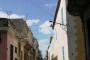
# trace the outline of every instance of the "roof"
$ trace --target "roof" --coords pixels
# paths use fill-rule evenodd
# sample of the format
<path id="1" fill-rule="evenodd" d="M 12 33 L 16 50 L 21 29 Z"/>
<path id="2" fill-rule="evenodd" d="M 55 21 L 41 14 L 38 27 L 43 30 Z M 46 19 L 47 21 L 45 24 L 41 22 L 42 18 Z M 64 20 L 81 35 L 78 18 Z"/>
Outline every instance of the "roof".
<path id="1" fill-rule="evenodd" d="M 58 2 L 55 14 L 54 18 L 53 25 L 52 29 L 54 29 L 55 24 L 58 12 L 59 11 L 60 3 L 61 0 L 58 0 Z"/>

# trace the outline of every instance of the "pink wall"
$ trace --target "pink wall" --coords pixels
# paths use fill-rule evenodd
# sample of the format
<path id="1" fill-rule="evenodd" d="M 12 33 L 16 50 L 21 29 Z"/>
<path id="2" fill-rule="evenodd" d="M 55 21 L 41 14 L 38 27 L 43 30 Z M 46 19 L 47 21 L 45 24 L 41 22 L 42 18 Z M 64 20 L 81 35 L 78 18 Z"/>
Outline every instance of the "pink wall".
<path id="1" fill-rule="evenodd" d="M 0 60 L 7 60 L 7 32 L 1 32 L 1 37 L 0 50 Z"/>
<path id="2" fill-rule="evenodd" d="M 11 43 L 10 42 L 14 41 L 14 38 L 10 32 L 8 32 L 7 35 L 7 41 L 8 39 L 7 44 L 8 49 L 7 56 L 7 60 L 10 60 L 10 45 Z M 13 44 L 12 43 L 12 45 L 13 45 Z M 14 48 L 14 47 L 13 46 L 13 48 Z M 13 56 L 13 58 L 14 58 L 14 57 Z"/>
<path id="3" fill-rule="evenodd" d="M 9 31 L 8 30 L 7 37 L 7 45 L 8 49 L 7 54 L 7 60 L 10 60 L 10 45 L 13 45 L 13 60 L 15 60 L 15 58 L 18 58 L 17 54 L 15 54 L 15 47 L 19 45 L 18 44 L 15 36 L 11 34 L 13 33 Z"/>
<path id="4" fill-rule="evenodd" d="M 12 37 L 11 33 L 7 32 L 2 32 L 1 35 L 2 41 L 1 39 L 0 50 L 0 60 L 10 60 L 10 42 L 15 40 L 13 36 Z"/>

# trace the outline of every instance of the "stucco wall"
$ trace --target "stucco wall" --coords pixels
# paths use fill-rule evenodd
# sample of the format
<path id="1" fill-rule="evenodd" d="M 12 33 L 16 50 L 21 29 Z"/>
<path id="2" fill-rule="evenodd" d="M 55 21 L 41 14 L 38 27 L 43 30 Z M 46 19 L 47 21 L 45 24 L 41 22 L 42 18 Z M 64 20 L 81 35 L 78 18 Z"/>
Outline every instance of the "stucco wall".
<path id="1" fill-rule="evenodd" d="M 61 15 L 62 17 L 61 12 L 62 7 L 63 9 L 63 19 L 64 25 L 66 25 L 67 24 L 66 19 L 66 1 L 65 0 L 61 0 L 59 9 L 58 14 L 56 19 L 55 28 L 54 26 L 54 31 L 57 31 L 55 32 L 57 36 L 57 41 L 55 38 L 55 42 L 54 46 L 55 44 L 54 48 L 55 50 L 54 51 L 54 55 L 58 57 L 56 58 L 59 60 L 63 60 L 63 54 L 62 47 L 64 47 L 64 58 L 65 60 L 69 60 L 68 55 L 68 44 L 67 31 L 67 27 L 65 26 L 59 25 L 61 24 L 57 24 L 57 23 L 61 23 L 62 24 L 62 20 Z"/>
<path id="2" fill-rule="evenodd" d="M 12 33 L 10 33 L 10 31 L 7 33 L 7 39 L 8 41 L 7 42 L 8 51 L 7 51 L 8 52 L 7 54 L 9 55 L 7 56 L 7 60 L 10 60 L 10 45 L 13 45 L 13 58 L 15 60 L 16 57 L 18 59 L 18 52 L 17 53 L 15 53 L 15 47 L 17 47 L 17 49 L 18 49 L 18 41 L 16 38 Z M 18 50 L 17 51 L 18 51 Z"/>
<path id="3" fill-rule="evenodd" d="M 82 23 L 80 17 L 76 17 L 70 16 L 67 12 L 67 14 L 69 18 L 67 18 L 67 23 L 68 23 L 67 27 L 68 37 L 68 41 L 69 55 L 69 59 L 72 60 L 85 60 L 85 47 L 84 42 L 84 38 L 83 34 L 84 36 L 82 28 Z"/>
<path id="4" fill-rule="evenodd" d="M 53 41 L 54 39 L 54 44 L 51 46 L 49 47 L 53 47 L 52 46 L 54 47 L 50 50 L 51 52 L 49 53 L 52 53 L 53 57 L 53 58 L 57 57 L 57 60 L 63 60 L 64 57 L 64 60 L 84 60 L 85 58 L 84 43 L 83 33 L 82 28 L 82 24 L 80 19 L 76 19 L 77 17 L 76 18 L 70 15 L 66 10 L 66 5 L 67 1 L 65 0 L 61 0 L 59 10 L 57 14 L 57 15 L 54 28 L 54 36 L 52 37 L 54 37 Z M 63 26 L 62 23 L 62 13 L 61 15 L 62 12 L 61 11 L 63 7 L 63 19 L 64 25 L 65 25 L 67 26 Z M 64 47 L 64 51 L 62 51 L 62 47 Z"/>
<path id="5" fill-rule="evenodd" d="M 50 45 L 49 43 L 48 54 L 48 60 L 52 60 L 52 59 L 54 55 L 54 49 L 55 51 L 54 46 L 54 38 L 52 36 L 51 43 Z"/>
<path id="6" fill-rule="evenodd" d="M 7 49 L 8 51 L 7 44 L 7 32 L 2 31 L 4 32 L 0 31 L 1 33 L 1 37 L 0 50 L 0 60 L 7 60 Z"/>
<path id="7" fill-rule="evenodd" d="M 75 42 L 77 38 L 75 34 L 77 30 L 76 31 L 75 25 L 76 27 L 76 23 L 74 19 L 76 19 L 72 16 L 71 16 L 67 13 L 68 18 L 67 19 L 67 25 L 68 23 L 67 28 L 68 41 L 69 54 L 69 59 L 72 60 L 76 60 L 76 56 L 77 54 L 76 50 L 77 46 Z"/>
<path id="8" fill-rule="evenodd" d="M 77 53 L 76 60 L 85 60 L 85 43 L 84 45 L 85 42 L 84 37 L 84 33 L 82 29 L 83 29 L 82 24 L 80 17 L 77 16 L 75 19 L 76 25 L 75 27 L 77 30 L 76 34 L 75 34 L 77 38 L 75 43 L 77 44 L 77 48 L 76 49 Z"/>

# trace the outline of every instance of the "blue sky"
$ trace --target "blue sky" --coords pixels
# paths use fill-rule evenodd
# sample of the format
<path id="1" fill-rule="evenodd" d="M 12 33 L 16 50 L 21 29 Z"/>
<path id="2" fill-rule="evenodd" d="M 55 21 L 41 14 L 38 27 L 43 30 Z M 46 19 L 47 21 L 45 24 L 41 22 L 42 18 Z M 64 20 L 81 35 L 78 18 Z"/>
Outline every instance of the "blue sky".
<path id="1" fill-rule="evenodd" d="M 26 19 L 28 25 L 31 29 L 33 33 L 33 35 L 37 38 L 40 45 L 40 50 L 41 48 L 43 56 L 44 58 L 46 53 L 44 52 L 47 50 L 47 46 L 48 46 L 50 39 L 51 34 L 52 36 L 51 29 L 49 27 L 51 23 L 49 21 L 54 19 L 55 9 L 56 11 L 57 0 L 0 0 L 0 16 L 3 17 L 8 16 L 4 13 L 8 13 L 5 11 L 11 11 L 10 16 L 12 18 L 22 18 Z"/>

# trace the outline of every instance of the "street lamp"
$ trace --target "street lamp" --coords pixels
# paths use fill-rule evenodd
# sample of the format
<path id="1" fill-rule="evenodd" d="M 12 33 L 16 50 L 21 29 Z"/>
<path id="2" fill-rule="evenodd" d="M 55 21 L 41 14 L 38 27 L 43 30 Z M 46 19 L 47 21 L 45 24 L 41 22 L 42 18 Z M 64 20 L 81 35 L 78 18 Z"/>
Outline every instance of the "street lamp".
<path id="1" fill-rule="evenodd" d="M 53 23 L 59 24 L 63 26 L 67 26 L 67 23 L 66 25 L 59 23 L 55 22 Z M 52 22 L 54 21 L 50 21 L 48 22 Z"/>
<path id="2" fill-rule="evenodd" d="M 59 23 L 51 21 L 48 22 L 52 22 L 56 24 L 60 24 L 60 27 L 66 32 L 67 32 L 65 28 L 63 28 L 67 26 L 67 23 L 66 25 Z M 52 23 L 50 27 L 53 27 Z M 62 26 L 64 27 L 61 27 Z"/>

